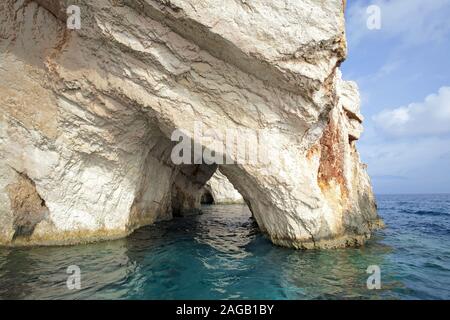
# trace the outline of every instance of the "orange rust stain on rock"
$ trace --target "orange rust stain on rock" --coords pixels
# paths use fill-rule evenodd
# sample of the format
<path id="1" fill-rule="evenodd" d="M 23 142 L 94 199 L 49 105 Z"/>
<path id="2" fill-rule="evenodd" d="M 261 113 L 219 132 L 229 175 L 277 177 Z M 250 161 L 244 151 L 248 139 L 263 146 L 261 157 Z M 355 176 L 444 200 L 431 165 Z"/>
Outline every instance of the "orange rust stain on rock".
<path id="1" fill-rule="evenodd" d="M 321 156 L 318 175 L 318 184 L 322 190 L 329 189 L 331 181 L 333 180 L 340 185 L 342 196 L 347 198 L 348 192 L 345 181 L 344 172 L 344 157 L 341 135 L 338 127 L 334 124 L 331 120 L 325 129 L 322 137 L 320 141 L 321 152 Z"/>
<path id="2" fill-rule="evenodd" d="M 311 160 L 313 156 L 319 152 L 320 150 L 320 146 L 317 144 L 315 144 L 307 151 L 306 156 L 308 160 Z"/>

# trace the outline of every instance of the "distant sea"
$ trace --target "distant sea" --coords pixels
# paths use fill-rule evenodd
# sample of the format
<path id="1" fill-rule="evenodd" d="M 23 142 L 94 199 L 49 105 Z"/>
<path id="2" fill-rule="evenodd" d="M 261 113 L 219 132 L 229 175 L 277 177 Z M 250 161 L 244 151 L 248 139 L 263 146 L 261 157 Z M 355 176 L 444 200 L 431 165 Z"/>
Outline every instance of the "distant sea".
<path id="1" fill-rule="evenodd" d="M 365 299 L 450 299 L 450 195 L 377 195 L 379 213 L 386 223 L 386 228 L 377 232 L 364 247 L 333 250 L 298 251 L 274 246 L 259 232 L 246 206 L 238 205 L 204 206 L 202 215 L 180 218 L 140 229 L 127 238 L 113 241 L 65 247 L 0 248 L 0 298 L 5 299 Z M 369 290 L 365 284 L 370 275 L 365 271 L 369 265 L 379 266 L 381 273 L 381 289 Z M 69 290 L 66 285 L 69 265 L 79 266 L 81 274 L 81 290 Z"/>

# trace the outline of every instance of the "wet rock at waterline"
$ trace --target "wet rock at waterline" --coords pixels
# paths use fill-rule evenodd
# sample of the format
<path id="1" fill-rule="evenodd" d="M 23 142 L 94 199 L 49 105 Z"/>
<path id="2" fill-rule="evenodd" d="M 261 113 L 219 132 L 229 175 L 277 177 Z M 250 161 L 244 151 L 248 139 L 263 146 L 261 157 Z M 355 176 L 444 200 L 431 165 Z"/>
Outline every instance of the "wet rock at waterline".
<path id="1" fill-rule="evenodd" d="M 125 236 L 137 228 L 179 215 L 196 213 L 200 207 L 204 187 L 219 167 L 248 205 L 259 227 L 275 244 L 299 248 L 343 247 L 362 243 L 380 223 L 369 179 L 355 147 L 362 128 L 358 92 L 355 83 L 343 81 L 338 68 L 346 55 L 343 1 L 308 1 L 268 2 L 259 0 L 249 2 L 231 1 L 225 7 L 214 1 L 172 0 L 70 1 L 81 9 L 81 29 L 67 29 L 65 10 L 69 4 L 62 0 L 17 1 L 7 0 L 0 4 L 0 184 L 0 243 L 8 245 L 77 243 Z M 171 138 L 177 129 L 201 149 L 218 158 L 235 160 L 216 163 L 174 163 L 172 156 L 178 141 Z M 237 147 L 247 132 L 258 132 L 257 138 L 246 144 L 248 149 L 256 148 L 266 154 L 266 161 L 247 159 L 236 161 Z M 195 126 L 202 123 L 202 139 L 196 139 Z M 227 139 L 227 130 L 235 133 L 236 139 Z"/>

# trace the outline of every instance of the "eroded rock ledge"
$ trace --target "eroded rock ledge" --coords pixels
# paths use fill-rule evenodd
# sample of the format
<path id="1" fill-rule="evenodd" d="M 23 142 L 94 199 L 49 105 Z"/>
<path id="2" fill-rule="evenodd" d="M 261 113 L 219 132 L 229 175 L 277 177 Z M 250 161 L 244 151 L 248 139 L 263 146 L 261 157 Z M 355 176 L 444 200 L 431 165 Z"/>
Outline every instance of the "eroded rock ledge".
<path id="1" fill-rule="evenodd" d="M 361 244 L 380 223 L 369 179 L 355 147 L 362 129 L 358 91 L 355 83 L 342 81 L 338 67 L 346 55 L 342 1 L 297 0 L 283 1 L 227 1 L 226 8 L 218 1 L 170 0 L 129 0 L 69 1 L 82 9 L 81 30 L 67 30 L 65 20 L 66 0 L 17 1 L 7 0 L 0 3 L 0 242 L 5 245 L 75 243 L 126 236 L 138 227 L 171 218 L 173 214 L 191 213 L 198 209 L 203 188 L 217 169 L 217 165 L 174 165 L 169 157 L 174 144 L 170 139 L 172 131 L 182 128 L 189 137 L 193 136 L 194 122 L 201 121 L 206 128 L 262 131 L 268 139 L 263 147 L 278 157 L 268 165 L 248 164 L 221 165 L 220 170 L 245 199 L 262 231 L 276 244 L 298 248 L 338 247 Z"/>

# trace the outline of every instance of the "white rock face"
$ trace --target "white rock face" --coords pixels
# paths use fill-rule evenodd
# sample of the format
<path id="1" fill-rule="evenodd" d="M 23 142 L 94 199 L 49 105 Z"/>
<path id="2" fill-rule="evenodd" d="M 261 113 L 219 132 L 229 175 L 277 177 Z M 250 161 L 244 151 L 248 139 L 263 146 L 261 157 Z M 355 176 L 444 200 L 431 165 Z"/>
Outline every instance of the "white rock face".
<path id="1" fill-rule="evenodd" d="M 355 148 L 355 142 L 362 131 L 358 92 L 355 84 L 341 80 L 338 67 L 346 55 L 343 1 L 301 0 L 273 1 L 257 0 L 248 1 L 232 0 L 225 6 L 219 0 L 129 0 L 69 1 L 81 8 L 81 30 L 67 30 L 65 12 L 69 2 L 62 0 L 6 0 L 0 4 L 0 243 L 7 245 L 73 243 L 125 236 L 138 227 L 177 215 L 195 212 L 199 207 L 202 188 L 218 168 L 215 164 L 175 165 L 170 156 L 175 143 L 170 140 L 173 130 L 180 129 L 193 139 L 195 123 L 201 121 L 205 130 L 244 132 L 251 130 L 260 132 L 264 138 L 252 143 L 270 155 L 270 163 L 245 163 L 221 165 L 221 170 L 247 202 L 260 228 L 276 244 L 298 248 L 341 247 L 362 243 L 380 223 L 368 176 Z M 228 156 L 235 151 L 222 148 L 225 137 L 215 136 L 215 144 L 198 143 L 217 155 Z"/>
<path id="2" fill-rule="evenodd" d="M 203 189 L 211 195 L 214 204 L 235 204 L 244 203 L 244 200 L 238 191 L 234 187 L 228 179 L 218 169 L 207 183 Z"/>

